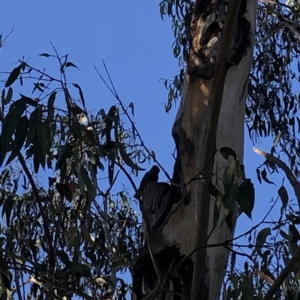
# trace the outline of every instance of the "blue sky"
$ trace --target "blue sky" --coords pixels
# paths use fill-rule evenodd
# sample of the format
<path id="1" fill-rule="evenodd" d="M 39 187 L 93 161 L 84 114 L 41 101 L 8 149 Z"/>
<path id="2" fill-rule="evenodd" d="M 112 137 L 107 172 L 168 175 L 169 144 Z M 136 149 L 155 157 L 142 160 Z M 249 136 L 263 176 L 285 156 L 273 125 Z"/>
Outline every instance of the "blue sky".
<path id="1" fill-rule="evenodd" d="M 58 71 L 58 66 L 48 59 L 36 55 L 45 52 L 52 52 L 50 40 L 61 55 L 69 53 L 69 59 L 79 67 L 80 71 L 73 69 L 69 70 L 69 80 L 77 82 L 83 89 L 88 109 L 95 112 L 102 108 L 108 109 L 115 101 L 98 77 L 94 69 L 94 65 L 103 71 L 101 62 L 103 58 L 109 69 L 120 98 L 127 104 L 134 101 L 135 109 L 135 120 L 139 130 L 147 146 L 155 151 L 158 159 L 168 172 L 172 174 L 174 160 L 172 156 L 174 145 L 171 135 L 171 129 L 178 105 L 175 105 L 169 113 L 165 112 L 164 105 L 167 100 L 167 92 L 159 78 L 172 78 L 178 70 L 177 61 L 173 58 L 172 49 L 173 36 L 170 20 L 162 21 L 159 14 L 158 1 L 135 0 L 125 1 L 39 1 L 35 0 L 27 1 L 17 1 L 11 0 L 1 2 L 0 21 L 3 37 L 16 27 L 0 52 L 0 71 L 12 71 L 18 59 L 25 55 L 31 64 L 41 68 L 46 67 L 50 71 Z M 256 178 L 255 169 L 264 160 L 252 152 L 252 144 L 246 132 L 245 155 L 246 174 L 254 181 L 256 192 L 256 203 L 252 221 L 243 216 L 238 220 L 237 233 L 243 232 L 260 220 L 269 207 L 271 198 L 277 196 L 277 190 L 280 186 L 283 174 L 273 180 L 278 183 L 277 187 L 266 185 L 260 186 Z M 268 142 L 257 146 L 268 150 L 271 143 L 270 139 Z M 136 178 L 134 182 L 138 183 L 140 179 Z M 293 194 L 289 196 L 294 199 Z M 162 175 L 161 180 L 165 179 Z"/>
<path id="2" fill-rule="evenodd" d="M 8 1 L 3 4 L 0 15 L 1 28 L 4 36 L 14 27 L 14 31 L 8 39 L 0 55 L 1 70 L 8 71 L 15 67 L 15 62 L 24 55 L 29 59 L 29 63 L 42 68 L 46 66 L 48 71 L 57 72 L 58 66 L 51 60 L 36 55 L 40 53 L 52 51 L 50 40 L 61 55 L 69 53 L 69 60 L 76 64 L 80 70 L 70 69 L 68 73 L 69 80 L 79 83 L 83 89 L 89 110 L 96 112 L 103 108 L 108 109 L 115 101 L 95 72 L 94 65 L 104 73 L 102 66 L 102 58 L 106 62 L 117 90 L 122 100 L 126 103 L 134 102 L 135 108 L 135 120 L 142 135 L 147 143 L 148 147 L 156 151 L 159 159 L 168 171 L 172 172 L 173 159 L 171 155 L 174 148 L 170 132 L 176 109 L 167 114 L 164 110 L 164 104 L 167 98 L 167 93 L 160 78 L 171 78 L 176 74 L 177 68 L 176 60 L 172 58 L 172 33 L 169 22 L 163 22 L 159 14 L 158 5 L 150 1 L 132 1 L 129 5 L 122 2 L 118 5 L 105 1 L 74 2 L 70 3 L 58 1 L 45 2 L 35 1 L 26 2 Z"/>

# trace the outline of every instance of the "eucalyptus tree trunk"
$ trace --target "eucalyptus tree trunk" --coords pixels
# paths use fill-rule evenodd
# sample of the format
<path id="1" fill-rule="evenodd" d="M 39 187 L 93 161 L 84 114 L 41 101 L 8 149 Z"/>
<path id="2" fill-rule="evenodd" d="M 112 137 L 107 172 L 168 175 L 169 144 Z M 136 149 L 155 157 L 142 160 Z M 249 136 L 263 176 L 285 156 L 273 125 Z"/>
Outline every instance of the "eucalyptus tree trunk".
<path id="1" fill-rule="evenodd" d="M 228 61 L 224 62 L 227 66 L 225 82 L 222 86 L 222 96 L 218 113 L 214 114 L 210 103 L 213 84 L 220 44 L 221 34 L 228 9 L 226 1 L 200 0 L 195 3 L 194 17 L 191 25 L 192 45 L 184 85 L 181 104 L 174 123 L 172 132 L 177 150 L 177 158 L 174 169 L 172 186 L 161 183 L 151 183 L 146 187 L 140 204 L 147 230 L 147 244 L 132 267 L 134 299 L 179 299 L 183 300 L 218 299 L 228 260 L 228 250 L 221 246 L 209 247 L 228 240 L 233 237 L 237 214 L 232 217 L 232 228 L 222 221 L 224 213 L 223 209 L 220 214 L 218 225 L 214 227 L 214 202 L 208 191 L 207 184 L 211 181 L 221 189 L 224 167 L 227 162 L 216 151 L 222 147 L 228 147 L 234 150 L 241 163 L 243 159 L 245 101 L 247 94 L 248 80 L 254 44 L 255 24 L 257 0 L 241 0 L 234 26 L 234 30 L 230 33 Z M 213 143 L 207 143 L 211 130 L 213 130 Z M 211 123 L 217 124 L 211 129 Z M 211 153 L 209 160 L 206 153 Z"/>

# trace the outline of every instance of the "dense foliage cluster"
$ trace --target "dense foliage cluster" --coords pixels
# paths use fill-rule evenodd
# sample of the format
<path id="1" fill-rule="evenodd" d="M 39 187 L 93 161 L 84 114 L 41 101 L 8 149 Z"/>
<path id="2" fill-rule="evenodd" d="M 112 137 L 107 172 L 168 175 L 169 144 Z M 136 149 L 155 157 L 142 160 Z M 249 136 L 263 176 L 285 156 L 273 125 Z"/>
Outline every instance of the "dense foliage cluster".
<path id="1" fill-rule="evenodd" d="M 108 81 L 99 75 L 115 97 L 117 103 L 108 110 L 101 109 L 94 115 L 87 110 L 84 94 L 79 84 L 66 81 L 68 68 L 76 68 L 67 55 L 60 57 L 54 48 L 54 54 L 42 53 L 44 58 L 57 60 L 60 71 L 58 75 L 48 74 L 22 60 L 18 66 L 7 75 L 1 96 L 1 143 L 0 206 L 3 220 L 0 229 L 0 279 L 1 299 L 72 299 L 73 295 L 81 299 L 125 299 L 131 287 L 122 278 L 121 273 L 128 269 L 144 242 L 142 224 L 129 193 L 129 187 L 137 190 L 130 176 L 142 170 L 141 163 L 155 159 L 155 153 L 146 148 L 133 121 L 134 105 L 125 106 L 119 97 L 108 74 Z M 296 64 L 300 51 L 299 7 L 295 4 L 289 7 L 280 3 L 263 3 L 259 3 L 253 65 L 251 70 L 245 116 L 250 135 L 254 139 L 273 137 L 274 143 L 271 153 L 283 152 L 288 156 L 291 170 L 297 174 L 300 156 L 299 147 L 300 118 L 298 117 L 300 94 L 298 90 L 300 65 Z M 282 269 L 286 267 L 299 251 L 297 244 L 300 237 L 297 227 L 300 222 L 299 212 L 292 205 L 283 183 L 278 190 L 278 199 L 274 201 L 264 220 L 243 234 L 224 245 L 233 251 L 224 288 L 224 299 L 261 299 Z M 171 17 L 174 35 L 173 54 L 178 59 L 180 70 L 172 81 L 163 81 L 169 92 L 166 110 L 170 110 L 173 102 L 180 97 L 190 45 L 190 26 L 194 4 L 191 0 L 163 0 L 160 4 L 160 15 Z M 245 176 L 243 167 L 235 158 L 227 168 L 223 180 L 226 192 L 239 203 L 240 211 L 250 217 L 254 205 L 252 184 Z M 278 293 L 286 299 L 298 299 L 300 267 L 296 262 Z M 257 169 L 258 180 L 272 184 L 267 175 L 267 170 L 273 172 L 278 166 L 287 173 L 286 166 L 268 161 Z M 281 200 L 280 218 L 271 222 L 266 219 L 279 199 Z M 216 221 L 219 216 L 219 201 L 224 195 L 211 184 L 210 191 L 216 200 Z M 228 217 L 224 221 L 230 227 L 230 219 L 235 207 L 235 203 L 228 203 Z M 245 257 L 244 268 L 236 270 L 237 255 Z M 33 85 L 31 97 L 21 89 Z M 238 239 L 247 236 L 248 244 L 243 246 Z M 230 149 L 223 149 L 223 155 L 234 155 Z M 127 183 L 121 188 L 115 183 L 120 180 Z M 238 185 L 237 180 L 244 181 L 245 185 Z"/>
<path id="2" fill-rule="evenodd" d="M 68 83 L 66 77 L 67 69 L 76 66 L 68 60 L 68 56 L 51 55 L 44 52 L 41 56 L 57 60 L 60 70 L 58 78 L 33 67 L 22 61 L 9 75 L 2 93 L 1 122 L 1 157 L 2 171 L 0 176 L 1 192 L 0 206 L 4 221 L 0 229 L 1 257 L 1 279 L 2 299 L 17 293 L 22 300 L 28 290 L 27 299 L 69 299 L 74 295 L 87 299 L 99 299 L 103 296 L 110 297 L 115 293 L 123 300 L 128 290 L 128 285 L 117 275 L 129 267 L 129 263 L 136 254 L 143 241 L 143 235 L 140 220 L 128 195 L 130 188 L 136 188 L 130 176 L 142 169 L 137 165 L 150 159 L 153 153 L 143 147 L 135 146 L 139 136 L 132 121 L 133 103 L 126 108 L 117 96 L 118 104 L 111 107 L 107 113 L 102 108 L 95 116 L 87 111 L 83 91 L 77 83 Z M 28 97 L 23 94 L 17 100 L 13 87 L 19 82 L 19 91 L 31 84 L 33 87 L 32 96 Z M 122 175 L 122 182 L 127 182 L 123 189 L 114 185 Z M 127 120 L 131 127 L 125 127 L 122 118 Z"/>

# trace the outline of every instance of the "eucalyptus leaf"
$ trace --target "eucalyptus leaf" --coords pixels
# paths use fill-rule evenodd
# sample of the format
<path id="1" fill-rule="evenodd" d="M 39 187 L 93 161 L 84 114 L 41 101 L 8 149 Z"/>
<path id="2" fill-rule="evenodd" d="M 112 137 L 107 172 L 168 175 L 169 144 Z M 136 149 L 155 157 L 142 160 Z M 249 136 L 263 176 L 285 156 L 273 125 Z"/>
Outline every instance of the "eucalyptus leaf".
<path id="1" fill-rule="evenodd" d="M 262 254 L 261 249 L 265 243 L 267 238 L 271 233 L 271 229 L 269 228 L 263 228 L 258 234 L 256 240 L 256 244 L 255 244 L 257 252 L 261 255 Z"/>
<path id="2" fill-rule="evenodd" d="M 27 135 L 27 131 L 29 126 L 29 121 L 27 117 L 28 116 L 22 116 L 20 120 L 16 129 L 14 142 L 13 140 L 12 145 L 12 149 L 11 154 L 6 162 L 6 164 L 8 164 L 18 155 L 21 150 L 23 146 Z"/>
<path id="3" fill-rule="evenodd" d="M 3 100 L 3 105 L 7 105 L 12 99 L 13 95 L 13 90 L 10 86 L 7 92 L 7 94 L 5 98 L 1 98 L 3 99 L 2 102 Z"/>
<path id="4" fill-rule="evenodd" d="M 124 160 L 125 164 L 126 164 L 133 169 L 138 170 L 146 170 L 142 168 L 135 164 L 127 153 L 126 151 L 123 143 L 119 143 L 118 145 L 118 149 L 123 160 Z"/>
<path id="5" fill-rule="evenodd" d="M 68 200 L 71 201 L 73 196 L 71 191 L 67 185 L 62 183 L 56 183 L 56 188 L 59 193 Z"/>
<path id="6" fill-rule="evenodd" d="M 21 71 L 22 65 L 22 64 L 17 67 L 13 69 L 13 70 L 10 74 L 6 82 L 5 87 L 8 87 L 14 83 L 19 76 Z"/>
<path id="7" fill-rule="evenodd" d="M 283 186 L 282 186 L 278 189 L 278 193 L 282 202 L 282 207 L 286 208 L 285 207 L 287 206 L 289 199 L 288 193 L 285 187 Z"/>
<path id="8" fill-rule="evenodd" d="M 12 137 L 20 121 L 21 117 L 24 112 L 26 108 L 26 104 L 23 100 L 19 100 L 12 104 L 8 113 L 5 117 L 2 124 L 2 131 L 1 135 L 2 139 L 1 144 L 1 162 L 3 162 L 10 143 L 12 139 Z"/>

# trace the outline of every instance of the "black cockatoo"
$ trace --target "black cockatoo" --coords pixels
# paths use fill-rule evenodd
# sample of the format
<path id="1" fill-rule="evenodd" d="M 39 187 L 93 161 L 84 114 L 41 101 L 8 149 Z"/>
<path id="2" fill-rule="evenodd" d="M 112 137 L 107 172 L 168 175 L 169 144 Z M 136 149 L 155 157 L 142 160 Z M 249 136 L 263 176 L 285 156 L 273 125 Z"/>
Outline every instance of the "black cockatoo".
<path id="1" fill-rule="evenodd" d="M 144 190 L 148 183 L 153 182 L 157 182 L 158 180 L 158 175 L 160 171 L 160 169 L 155 165 L 147 172 L 146 173 L 143 177 L 141 181 L 140 185 L 135 195 L 133 196 L 137 199 L 141 199 L 140 198 L 142 195 Z"/>
<path id="2" fill-rule="evenodd" d="M 105 134 L 106 138 L 106 142 L 111 141 L 111 135 L 112 125 L 114 121 L 114 119 L 116 115 L 116 106 L 112 106 L 109 110 L 107 115 L 104 116 L 104 119 L 105 127 L 101 135 L 101 139 Z"/>

